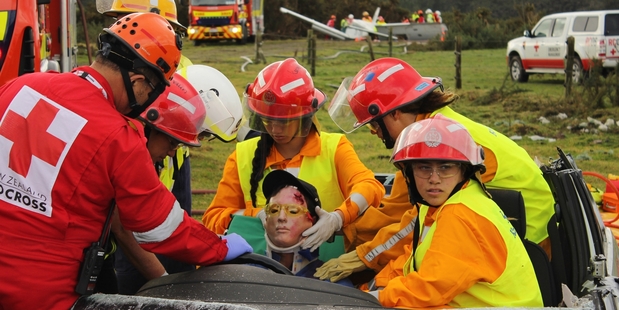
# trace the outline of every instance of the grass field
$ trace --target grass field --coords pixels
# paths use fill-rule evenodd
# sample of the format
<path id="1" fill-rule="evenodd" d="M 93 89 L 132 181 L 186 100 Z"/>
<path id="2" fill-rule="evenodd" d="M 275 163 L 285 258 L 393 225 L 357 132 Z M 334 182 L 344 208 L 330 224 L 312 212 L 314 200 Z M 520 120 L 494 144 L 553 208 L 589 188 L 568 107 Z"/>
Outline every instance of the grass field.
<path id="1" fill-rule="evenodd" d="M 508 136 L 518 135 L 524 138 L 517 142 L 533 156 L 545 163 L 551 158 L 557 158 L 556 146 L 572 154 L 583 171 L 593 171 L 605 175 L 609 173 L 618 174 L 619 130 L 616 126 L 605 132 L 595 132 L 593 125 L 588 133 L 567 129 L 587 121 L 588 115 L 604 123 L 608 117 L 617 120 L 619 108 L 615 107 L 597 110 L 567 104 L 564 99 L 563 75 L 531 76 L 529 83 L 515 84 L 506 78 L 508 72 L 504 49 L 488 50 L 470 50 L 462 52 L 462 89 L 455 90 L 455 57 L 452 51 L 416 51 L 414 46 L 409 46 L 406 54 L 402 46 L 393 48 L 393 56 L 405 60 L 418 70 L 422 76 L 441 76 L 447 89 L 454 91 L 460 96 L 460 100 L 452 105 L 455 110 Z M 317 58 L 314 80 L 316 86 L 332 97 L 343 78 L 352 76 L 371 60 L 368 52 L 359 52 L 366 43 L 318 40 L 317 45 Z M 195 47 L 190 42 L 186 42 L 182 53 L 196 64 L 204 64 L 217 68 L 229 77 L 241 95 L 245 85 L 253 81 L 259 71 L 267 65 L 261 64 L 249 64 L 245 66 L 246 72 L 240 72 L 245 61 L 240 56 L 255 57 L 255 50 L 252 43 L 244 46 L 226 42 Z M 226 158 L 234 150 L 234 143 L 226 144 L 214 139 L 191 153 L 192 175 L 192 185 L 194 189 L 216 189 Z M 377 138 L 371 136 L 368 129 L 363 128 L 348 136 L 357 150 L 362 161 L 375 172 L 393 172 L 395 168 L 387 162 L 390 153 Z M 308 43 L 303 40 L 265 41 L 261 48 L 268 63 L 294 56 L 309 69 L 305 57 Z M 339 132 L 324 109 L 317 114 L 325 131 Z M 194 195 L 193 209 L 206 209 L 213 195 Z M 373 46 L 377 58 L 386 57 L 388 51 L 386 42 Z M 530 140 L 532 135 L 554 138 L 555 142 Z M 569 117 L 563 121 L 553 118 L 559 112 L 565 112 Z M 552 123 L 544 125 L 537 119 L 542 116 L 547 117 Z M 603 186 L 599 181 L 589 180 L 597 186 Z"/>

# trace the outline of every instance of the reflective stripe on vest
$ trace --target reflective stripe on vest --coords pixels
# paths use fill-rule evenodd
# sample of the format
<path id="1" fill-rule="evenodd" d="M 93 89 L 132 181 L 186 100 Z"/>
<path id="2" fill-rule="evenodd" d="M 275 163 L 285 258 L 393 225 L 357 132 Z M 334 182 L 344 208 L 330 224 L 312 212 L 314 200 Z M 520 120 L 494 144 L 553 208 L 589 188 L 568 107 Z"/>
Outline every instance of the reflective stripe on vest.
<path id="1" fill-rule="evenodd" d="M 495 155 L 498 167 L 494 178 L 485 184 L 488 188 L 509 189 L 520 191 L 523 196 L 525 204 L 527 225 L 526 238 L 538 244 L 548 237 L 546 226 L 550 218 L 554 213 L 554 200 L 548 184 L 543 177 L 541 171 L 535 164 L 534 160 L 520 160 L 524 158 L 530 158 L 529 154 L 522 148 L 516 145 L 512 140 L 488 127 L 473 121 L 457 113 L 447 106 L 432 113 L 432 116 L 439 113 L 460 123 L 468 130 L 476 143 L 492 151 Z"/>
<path id="2" fill-rule="evenodd" d="M 174 164 L 174 158 L 167 156 L 163 159 L 163 167 L 159 174 L 161 182 L 165 185 L 168 190 L 171 190 L 174 184 L 174 172 L 179 170 L 183 164 L 185 158 L 189 156 L 189 151 L 188 147 L 184 146 L 177 149 L 175 157 L 177 165 Z"/>
<path id="3" fill-rule="evenodd" d="M 467 186 L 449 198 L 443 206 L 449 204 L 462 204 L 494 224 L 505 242 L 507 250 L 507 260 L 504 272 L 492 283 L 478 282 L 468 289 L 455 297 L 448 305 L 454 307 L 487 307 L 518 304 L 518 306 L 541 306 L 543 302 L 534 270 L 524 246 L 515 230 L 503 212 L 484 193 L 479 183 L 471 180 Z M 411 265 L 412 256 L 415 255 L 415 264 L 418 271 L 425 255 L 431 245 L 431 241 L 436 228 L 437 224 L 435 221 L 425 233 L 423 242 L 420 242 L 415 252 L 410 256 L 403 269 L 405 275 L 414 271 Z M 422 206 L 419 215 L 420 220 L 426 217 L 429 206 Z M 444 207 L 440 207 L 436 212 L 436 218 Z M 415 229 L 423 229 L 423 226 Z"/>
<path id="4" fill-rule="evenodd" d="M 323 209 L 330 212 L 339 207 L 345 199 L 340 189 L 336 171 L 334 159 L 336 150 L 342 135 L 330 133 L 321 132 L 320 137 L 321 149 L 320 155 L 313 157 L 304 156 L 300 167 L 290 168 L 286 169 L 287 171 L 301 179 L 313 185 L 319 194 Z M 250 179 L 252 171 L 252 163 L 259 138 L 247 140 L 237 144 L 236 148 L 237 164 L 240 184 L 242 188 L 246 205 L 251 206 L 250 185 Z M 256 192 L 256 207 L 262 207 L 267 203 L 261 189 L 263 180 L 271 169 L 267 168 Z"/>

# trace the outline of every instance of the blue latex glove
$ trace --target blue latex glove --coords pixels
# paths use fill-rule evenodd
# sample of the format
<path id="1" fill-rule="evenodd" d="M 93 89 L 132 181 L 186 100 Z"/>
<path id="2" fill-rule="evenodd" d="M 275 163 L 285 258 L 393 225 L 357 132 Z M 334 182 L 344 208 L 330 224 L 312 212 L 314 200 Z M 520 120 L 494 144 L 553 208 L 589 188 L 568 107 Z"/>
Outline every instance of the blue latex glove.
<path id="1" fill-rule="evenodd" d="M 225 240 L 228 248 L 228 252 L 225 257 L 223 261 L 229 261 L 237 257 L 246 253 L 253 253 L 253 248 L 247 242 L 244 238 L 237 234 L 233 233 L 228 235 L 222 236 L 222 240 Z"/>

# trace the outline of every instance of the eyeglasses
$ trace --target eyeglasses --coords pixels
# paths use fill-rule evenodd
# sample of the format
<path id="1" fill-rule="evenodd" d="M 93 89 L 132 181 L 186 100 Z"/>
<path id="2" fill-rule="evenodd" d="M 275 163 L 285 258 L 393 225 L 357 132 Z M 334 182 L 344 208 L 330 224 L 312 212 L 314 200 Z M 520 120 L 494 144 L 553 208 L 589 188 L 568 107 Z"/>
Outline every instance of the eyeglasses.
<path id="1" fill-rule="evenodd" d="M 412 164 L 413 174 L 417 177 L 425 179 L 429 179 L 435 172 L 438 177 L 443 179 L 450 178 L 460 173 L 461 169 L 461 164 L 457 163 L 445 163 L 437 166 L 433 166 L 428 164 Z"/>
<path id="2" fill-rule="evenodd" d="M 273 216 L 277 216 L 283 209 L 288 217 L 297 217 L 305 215 L 309 212 L 306 208 L 300 205 L 294 204 L 286 204 L 270 203 L 265 206 L 265 212 L 268 217 Z"/>

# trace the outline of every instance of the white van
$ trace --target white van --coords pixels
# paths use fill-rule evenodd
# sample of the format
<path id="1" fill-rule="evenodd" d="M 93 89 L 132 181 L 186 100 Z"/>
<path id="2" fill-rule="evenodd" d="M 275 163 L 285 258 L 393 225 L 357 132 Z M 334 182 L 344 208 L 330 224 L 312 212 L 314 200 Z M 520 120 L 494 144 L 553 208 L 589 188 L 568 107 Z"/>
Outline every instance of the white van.
<path id="1" fill-rule="evenodd" d="M 526 82 L 530 74 L 550 73 L 557 74 L 565 74 L 564 62 L 567 54 L 567 38 L 572 35 L 575 39 L 575 56 L 573 68 L 573 81 L 579 82 L 585 72 L 591 68 L 595 59 L 600 60 L 605 71 L 613 70 L 619 61 L 619 10 L 605 10 L 603 11 L 587 11 L 551 14 L 544 17 L 539 21 L 532 31 L 525 30 L 523 37 L 517 38 L 508 42 L 507 49 L 507 60 L 512 80 L 520 82 Z"/>

